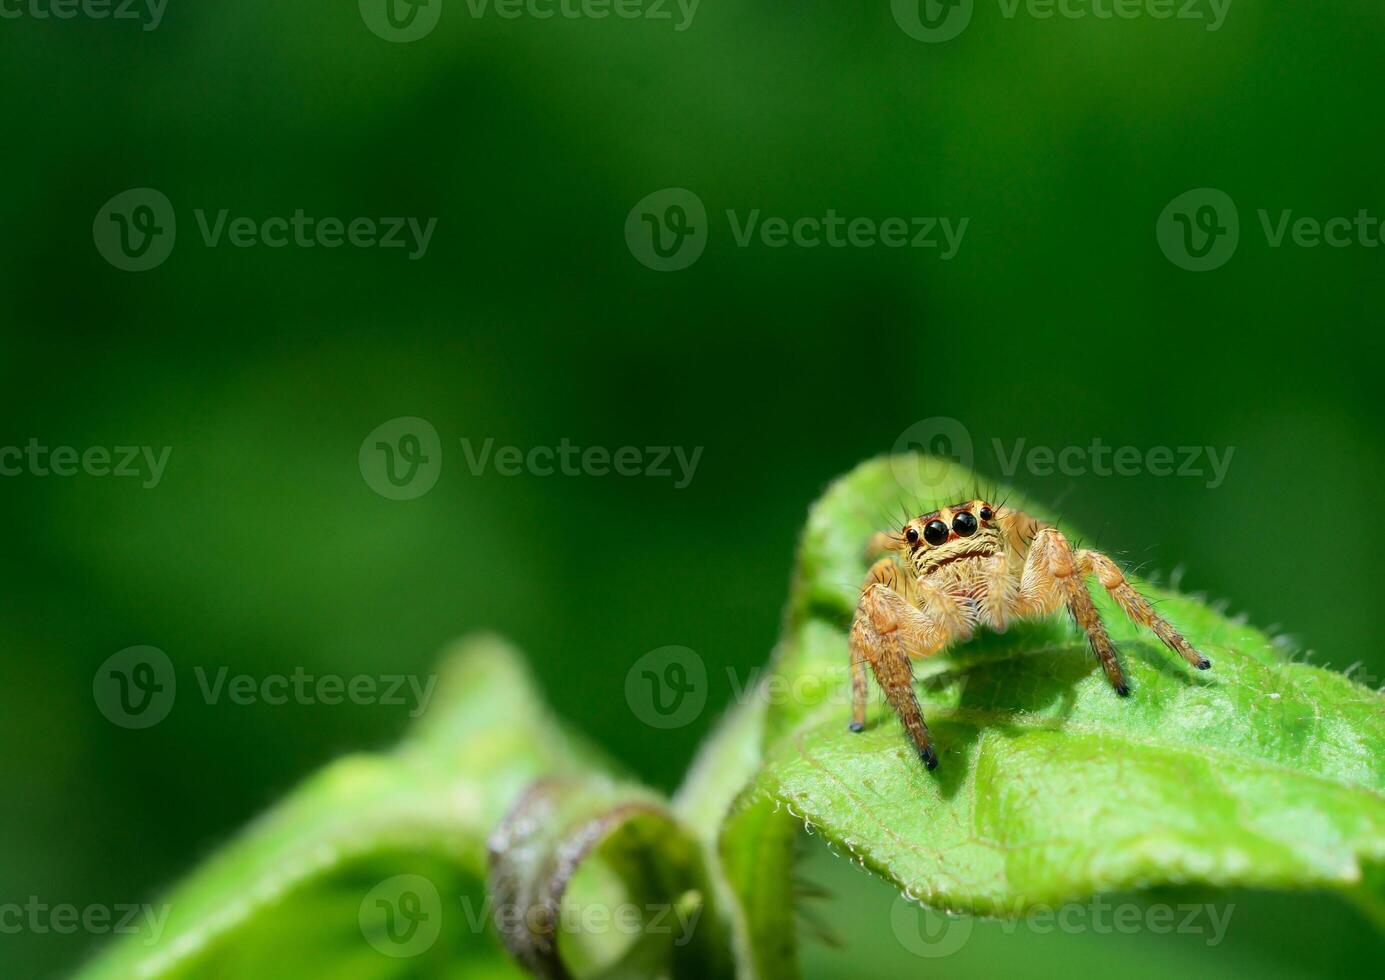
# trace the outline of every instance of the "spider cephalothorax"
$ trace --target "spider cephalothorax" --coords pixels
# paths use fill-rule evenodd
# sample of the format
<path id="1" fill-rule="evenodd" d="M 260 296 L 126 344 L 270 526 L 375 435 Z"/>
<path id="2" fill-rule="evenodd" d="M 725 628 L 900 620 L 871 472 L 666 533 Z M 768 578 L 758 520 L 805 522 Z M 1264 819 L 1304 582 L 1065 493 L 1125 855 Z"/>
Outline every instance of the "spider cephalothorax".
<path id="1" fill-rule="evenodd" d="M 991 505 L 979 501 L 952 505 L 914 519 L 905 526 L 902 535 L 909 559 L 917 575 L 928 575 L 949 564 L 990 557 L 1005 547 L 1004 532 Z"/>
<path id="2" fill-rule="evenodd" d="M 911 657 L 928 656 L 969 637 L 979 623 L 1001 631 L 1014 619 L 1042 617 L 1065 607 L 1087 637 L 1112 686 L 1121 697 L 1130 693 L 1116 653 L 1085 583 L 1094 574 L 1128 617 L 1153 631 L 1164 643 L 1201 670 L 1211 664 L 1141 597 L 1110 558 L 1100 552 L 1074 549 L 1058 529 L 1020 511 L 977 500 L 952 504 L 906 522 L 899 531 L 875 536 L 872 548 L 897 552 L 876 562 L 865 579 L 850 635 L 852 678 L 852 731 L 861 731 L 865 721 L 867 663 L 928 769 L 938 764 L 912 685 Z"/>

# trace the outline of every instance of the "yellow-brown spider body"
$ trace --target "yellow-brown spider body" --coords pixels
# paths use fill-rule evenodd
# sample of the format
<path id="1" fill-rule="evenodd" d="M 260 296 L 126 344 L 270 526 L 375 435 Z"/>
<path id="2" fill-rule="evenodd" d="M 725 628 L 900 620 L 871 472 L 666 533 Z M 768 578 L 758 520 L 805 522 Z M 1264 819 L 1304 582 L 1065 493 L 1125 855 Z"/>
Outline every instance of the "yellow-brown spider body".
<path id="1" fill-rule="evenodd" d="M 868 664 L 926 767 L 932 770 L 938 763 L 913 687 L 910 658 L 928 656 L 969 637 L 979 624 L 1002 632 L 1011 621 L 1047 616 L 1065 607 L 1087 637 L 1112 686 L 1121 697 L 1130 693 L 1115 650 L 1085 583 L 1094 574 L 1123 612 L 1200 670 L 1211 666 L 1125 579 L 1117 565 L 1101 552 L 1074 549 L 1058 529 L 1018 510 L 975 500 L 948 506 L 908 521 L 899 532 L 875 535 L 871 550 L 895 552 L 873 564 L 864 582 L 849 638 L 852 676 L 852 731 L 864 728 L 867 690 L 866 668 Z"/>

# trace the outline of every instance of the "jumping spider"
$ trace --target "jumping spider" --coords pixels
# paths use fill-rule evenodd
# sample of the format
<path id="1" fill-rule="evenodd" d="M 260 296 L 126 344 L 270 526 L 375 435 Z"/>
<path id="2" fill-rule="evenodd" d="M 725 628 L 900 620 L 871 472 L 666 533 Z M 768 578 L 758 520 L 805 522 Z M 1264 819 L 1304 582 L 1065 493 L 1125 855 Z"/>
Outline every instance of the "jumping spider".
<path id="1" fill-rule="evenodd" d="M 871 552 L 893 551 L 873 565 L 864 581 L 849 638 L 852 679 L 852 732 L 864 729 L 867 697 L 867 662 L 927 769 L 936 768 L 937 758 L 914 690 L 910 657 L 926 657 L 970 636 L 979 623 L 1002 632 L 1011 620 L 1044 617 L 1065 606 L 1087 638 L 1118 696 L 1130 694 L 1114 649 L 1084 580 L 1093 574 L 1132 621 L 1150 629 L 1166 645 L 1202 671 L 1212 666 L 1128 583 L 1115 563 L 1101 552 L 1074 549 L 1058 529 L 1018 510 L 975 500 L 948 506 L 908 521 L 899 532 L 874 535 Z"/>

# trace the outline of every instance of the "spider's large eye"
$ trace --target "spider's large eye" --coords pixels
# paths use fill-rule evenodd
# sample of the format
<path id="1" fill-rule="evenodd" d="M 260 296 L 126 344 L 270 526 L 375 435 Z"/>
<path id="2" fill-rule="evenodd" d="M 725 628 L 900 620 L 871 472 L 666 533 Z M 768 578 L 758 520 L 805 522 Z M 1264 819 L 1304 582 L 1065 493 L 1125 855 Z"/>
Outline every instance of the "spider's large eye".
<path id="1" fill-rule="evenodd" d="M 967 537 L 973 535 L 977 529 L 978 525 L 976 517 L 969 512 L 961 512 L 954 516 L 952 526 L 954 531 L 961 537 Z"/>
<path id="2" fill-rule="evenodd" d="M 932 520 L 925 526 L 923 534 L 926 541 L 931 545 L 939 545 L 946 541 L 948 536 L 948 527 L 940 520 Z"/>
<path id="3" fill-rule="evenodd" d="M 919 539 L 919 532 L 915 527 L 911 526 L 905 529 L 905 536 L 907 540 L 911 545 L 917 543 Z"/>

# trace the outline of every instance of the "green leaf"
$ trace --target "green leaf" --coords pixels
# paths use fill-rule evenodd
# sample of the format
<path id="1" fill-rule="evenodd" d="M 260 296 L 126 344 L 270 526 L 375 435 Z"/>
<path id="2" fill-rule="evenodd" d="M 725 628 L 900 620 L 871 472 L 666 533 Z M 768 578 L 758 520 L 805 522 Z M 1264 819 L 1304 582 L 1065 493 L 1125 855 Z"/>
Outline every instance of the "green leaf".
<path id="1" fill-rule="evenodd" d="M 721 905 L 729 922 L 740 978 L 791 976 L 796 933 L 795 904 L 791 885 L 795 860 L 794 841 L 799 824 L 762 793 L 752 805 L 741 799 L 762 766 L 765 727 L 770 699 L 765 682 L 760 684 L 751 697 L 727 714 L 703 748 L 675 798 L 675 808 L 705 843 Z"/>
<path id="2" fill-rule="evenodd" d="M 351 977 L 521 977 L 490 929 L 483 885 L 487 871 L 485 840 L 514 799 L 536 779 L 560 771 L 575 779 L 601 770 L 604 762 L 554 722 L 538 704 L 528 675 L 513 651 L 498 640 L 483 637 L 462 645 L 444 664 L 435 705 L 408 740 L 388 755 L 350 757 L 328 766 L 254 824 L 155 907 L 168 913 L 160 931 L 130 937 L 108 950 L 81 975 L 87 978 L 285 975 Z"/>
<path id="3" fill-rule="evenodd" d="M 1099 892 L 1187 882 L 1275 889 L 1335 889 L 1378 916 L 1385 903 L 1385 698 L 1339 674 L 1291 660 L 1263 633 L 1214 611 L 1201 601 L 1135 582 L 1214 664 L 1211 672 L 1196 672 L 1128 622 L 1104 595 L 1095 596 L 1131 678 L 1132 697 L 1116 698 L 1075 629 L 1061 618 L 1019 625 L 1003 635 L 988 633 L 915 666 L 916 683 L 941 759 L 936 772 L 924 771 L 888 710 L 878 698 L 865 733 L 850 734 L 846 633 L 866 566 L 864 543 L 904 508 L 917 512 L 974 494 L 975 477 L 962 469 L 920 456 L 870 461 L 833 485 L 811 512 L 803 540 L 786 625 L 768 686 L 782 693 L 770 699 L 763 721 L 764 768 L 735 805 L 722 833 L 721 853 L 749 935 L 763 943 L 786 934 L 782 906 L 793 885 L 784 872 L 790 852 L 781 822 L 789 818 L 821 834 L 833 848 L 931 907 L 1005 916 Z M 791 956 L 756 957 L 757 977 L 796 977 Z M 1132 545 L 1156 529 L 1122 528 Z"/>
<path id="4" fill-rule="evenodd" d="M 766 794 L 758 793 L 751 799 L 741 801 L 729 814 L 721 836 L 720 863 L 735 899 L 738 959 L 744 978 L 797 977 L 795 944 L 797 936 L 793 880 L 798 823 Z"/>

